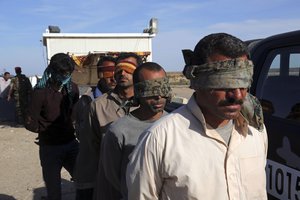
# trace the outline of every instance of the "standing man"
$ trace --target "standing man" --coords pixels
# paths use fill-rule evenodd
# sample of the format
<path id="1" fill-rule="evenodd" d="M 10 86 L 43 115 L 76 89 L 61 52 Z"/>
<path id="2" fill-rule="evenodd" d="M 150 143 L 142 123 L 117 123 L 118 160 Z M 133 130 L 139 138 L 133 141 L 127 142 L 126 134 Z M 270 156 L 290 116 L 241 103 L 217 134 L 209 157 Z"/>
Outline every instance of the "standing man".
<path id="1" fill-rule="evenodd" d="M 4 72 L 3 77 L 0 77 L 0 97 L 3 98 L 7 99 L 9 89 L 8 85 L 9 86 L 11 81 L 10 77 L 10 73 L 8 72 Z"/>
<path id="2" fill-rule="evenodd" d="M 99 80 L 97 85 L 93 93 L 94 94 L 94 98 L 96 98 L 109 91 L 114 89 L 116 85 L 116 82 L 114 78 L 115 62 L 116 62 L 114 57 L 109 56 L 103 56 L 105 57 L 101 57 L 97 64 L 97 71 Z"/>
<path id="3" fill-rule="evenodd" d="M 8 102 L 13 96 L 16 102 L 16 121 L 18 125 L 24 125 L 25 113 L 26 115 L 26 110 L 30 101 L 32 90 L 32 86 L 30 81 L 29 78 L 22 74 L 22 70 L 21 67 L 15 67 L 15 71 L 16 75 L 11 81 L 9 93 L 7 98 Z"/>
<path id="4" fill-rule="evenodd" d="M 38 133 L 39 153 L 43 176 L 47 190 L 47 200 L 61 200 L 61 170 L 63 166 L 73 177 L 73 172 L 78 151 L 78 143 L 75 137 L 73 123 L 71 117 L 74 104 L 79 100 L 79 90 L 77 85 L 71 81 L 71 74 L 74 70 L 75 64 L 73 60 L 69 55 L 62 53 L 53 55 L 48 66 L 45 70 L 42 78 L 35 87 L 33 93 L 31 102 L 29 107 L 25 125 L 26 129 Z"/>
<path id="5" fill-rule="evenodd" d="M 113 90 L 106 93 L 94 100 L 90 105 L 87 112 L 84 114 L 86 119 L 83 123 L 83 128 L 84 132 L 79 134 L 83 136 L 81 138 L 81 146 L 77 161 L 75 177 L 75 181 L 77 189 L 76 194 L 76 200 L 88 200 L 93 198 L 94 189 L 97 175 L 100 152 L 100 145 L 103 137 L 106 132 L 108 127 L 112 122 L 128 113 L 130 109 L 125 105 L 133 96 L 134 92 L 132 75 L 137 66 L 142 65 L 142 59 L 137 55 L 133 53 L 121 53 L 116 60 L 116 66 L 114 76 L 117 83 L 116 87 Z"/>
<path id="6" fill-rule="evenodd" d="M 156 63 L 150 62 L 146 62 L 139 66 L 135 71 L 133 75 L 134 89 L 134 99 L 139 107 L 120 119 L 111 124 L 103 140 L 102 144 L 101 157 L 102 161 L 100 163 L 103 167 L 99 168 L 104 170 L 105 177 L 108 179 L 108 183 L 112 185 L 118 192 L 123 199 L 127 199 L 126 174 L 126 168 L 129 161 L 129 154 L 131 153 L 135 146 L 141 133 L 158 119 L 167 114 L 164 110 L 166 103 L 171 97 L 171 90 L 166 73 L 162 67 Z M 101 190 L 101 184 L 100 187 L 96 189 L 99 190 L 101 196 L 105 196 L 107 200 L 113 200 L 113 195 L 109 194 L 107 190 Z"/>
<path id="7" fill-rule="evenodd" d="M 79 133 L 83 131 L 79 130 L 79 129 L 84 128 L 82 124 L 86 116 L 82 114 L 86 109 L 90 102 L 94 99 L 115 88 L 116 84 L 114 77 L 114 73 L 116 60 L 111 56 L 105 56 L 101 57 L 97 64 L 97 71 L 99 79 L 97 86 L 93 88 L 89 88 L 85 94 L 83 94 L 77 103 L 75 107 L 74 117 L 75 119 L 75 126 L 77 138 L 79 141 L 84 140 L 85 134 L 80 135 Z M 79 145 L 84 147 L 79 147 L 81 148 L 85 148 L 84 146 L 84 142 L 81 142 Z"/>
<path id="8" fill-rule="evenodd" d="M 144 136 L 131 155 L 127 170 L 128 199 L 163 199 L 179 200 L 184 199 L 216 199 L 220 200 L 237 199 L 241 200 L 250 199 L 267 199 L 266 190 L 266 177 L 265 170 L 267 151 L 267 136 L 265 128 L 261 131 L 250 125 L 240 112 L 249 87 L 252 81 L 253 69 L 253 64 L 248 58 L 247 46 L 239 39 L 226 33 L 219 33 L 206 36 L 195 47 L 190 65 L 184 73 L 191 79 L 191 86 L 195 91 L 188 104 L 180 108 L 153 125 Z"/>

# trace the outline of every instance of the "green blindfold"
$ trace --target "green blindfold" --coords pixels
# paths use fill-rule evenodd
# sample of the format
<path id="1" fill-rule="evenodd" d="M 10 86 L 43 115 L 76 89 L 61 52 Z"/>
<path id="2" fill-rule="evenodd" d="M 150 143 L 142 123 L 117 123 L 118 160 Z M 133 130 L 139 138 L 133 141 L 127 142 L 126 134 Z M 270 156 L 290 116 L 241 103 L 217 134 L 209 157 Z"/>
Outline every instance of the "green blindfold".
<path id="1" fill-rule="evenodd" d="M 172 94 L 172 92 L 171 87 L 170 87 L 168 78 L 165 77 L 165 78 L 156 79 L 152 80 L 147 80 L 134 84 L 134 94 L 135 98 L 145 97 L 158 96 L 169 98 L 171 98 Z"/>
<path id="2" fill-rule="evenodd" d="M 201 65 L 192 65 L 186 66 L 185 71 L 185 75 L 191 82 L 191 88 L 196 89 L 202 88 L 207 89 L 232 88 L 249 88 L 252 82 L 253 69 L 253 65 L 252 61 L 243 59 L 232 59 L 230 60 L 222 61 L 218 62 L 208 63 Z"/>

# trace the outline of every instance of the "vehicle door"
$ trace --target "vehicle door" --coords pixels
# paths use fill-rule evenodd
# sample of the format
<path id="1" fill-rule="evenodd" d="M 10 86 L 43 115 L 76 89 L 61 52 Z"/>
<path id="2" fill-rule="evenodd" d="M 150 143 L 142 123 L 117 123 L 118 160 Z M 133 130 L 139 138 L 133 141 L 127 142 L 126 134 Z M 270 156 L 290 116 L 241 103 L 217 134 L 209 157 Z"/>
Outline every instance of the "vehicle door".
<path id="1" fill-rule="evenodd" d="M 264 112 L 265 123 L 267 130 L 269 143 L 268 156 L 268 160 L 266 168 L 267 176 L 267 188 L 269 195 L 269 199 L 275 199 L 296 200 L 300 199 L 300 124 L 300 46 L 293 46 L 274 49 L 269 52 L 265 60 L 259 76 L 255 91 L 257 97 L 261 102 Z"/>

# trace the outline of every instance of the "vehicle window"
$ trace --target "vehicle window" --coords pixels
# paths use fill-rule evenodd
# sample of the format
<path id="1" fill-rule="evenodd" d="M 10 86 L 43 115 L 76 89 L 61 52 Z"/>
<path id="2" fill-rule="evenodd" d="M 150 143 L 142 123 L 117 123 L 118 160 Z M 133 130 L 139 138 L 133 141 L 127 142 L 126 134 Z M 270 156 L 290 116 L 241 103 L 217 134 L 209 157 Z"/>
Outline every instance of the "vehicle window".
<path id="1" fill-rule="evenodd" d="M 288 119 L 300 122 L 300 47 L 298 48 L 287 48 L 277 49 L 269 53 L 265 63 L 263 71 L 265 76 L 260 77 L 262 85 L 257 95 L 261 102 L 265 113 L 272 115 L 276 117 Z"/>
<path id="2" fill-rule="evenodd" d="M 299 78 L 300 73 L 299 75 L 300 71 L 300 53 L 292 53 L 294 54 L 290 54 L 289 71 L 289 76 L 298 76 Z"/>
<path id="3" fill-rule="evenodd" d="M 270 70 L 268 72 L 268 76 L 279 76 L 280 62 L 280 55 L 276 55 L 272 62 L 270 66 Z"/>

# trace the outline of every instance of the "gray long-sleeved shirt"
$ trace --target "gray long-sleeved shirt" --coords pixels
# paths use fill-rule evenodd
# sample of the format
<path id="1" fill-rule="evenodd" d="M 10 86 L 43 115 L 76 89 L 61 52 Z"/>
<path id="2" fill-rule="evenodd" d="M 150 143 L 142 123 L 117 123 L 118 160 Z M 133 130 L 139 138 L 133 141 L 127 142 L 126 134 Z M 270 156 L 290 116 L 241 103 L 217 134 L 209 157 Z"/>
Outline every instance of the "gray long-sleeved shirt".
<path id="1" fill-rule="evenodd" d="M 154 121 L 142 121 L 129 114 L 119 119 L 110 125 L 108 130 L 103 140 L 101 151 L 101 166 L 100 170 L 103 170 L 105 176 L 109 183 L 106 183 L 112 185 L 113 188 L 119 192 L 119 195 L 109 194 L 109 190 L 104 191 L 102 187 L 97 187 L 97 192 L 102 193 L 101 196 L 107 200 L 120 199 L 120 195 L 123 199 L 127 199 L 126 174 L 127 163 L 129 162 L 129 155 L 133 150 L 138 141 L 139 136 L 150 126 L 151 126 Z M 97 180 L 97 182 L 103 183 L 103 180 Z M 164 113 L 165 116 L 168 113 Z M 103 177 L 97 177 L 101 179 Z M 96 198 L 99 199 L 104 199 L 102 198 Z"/>

